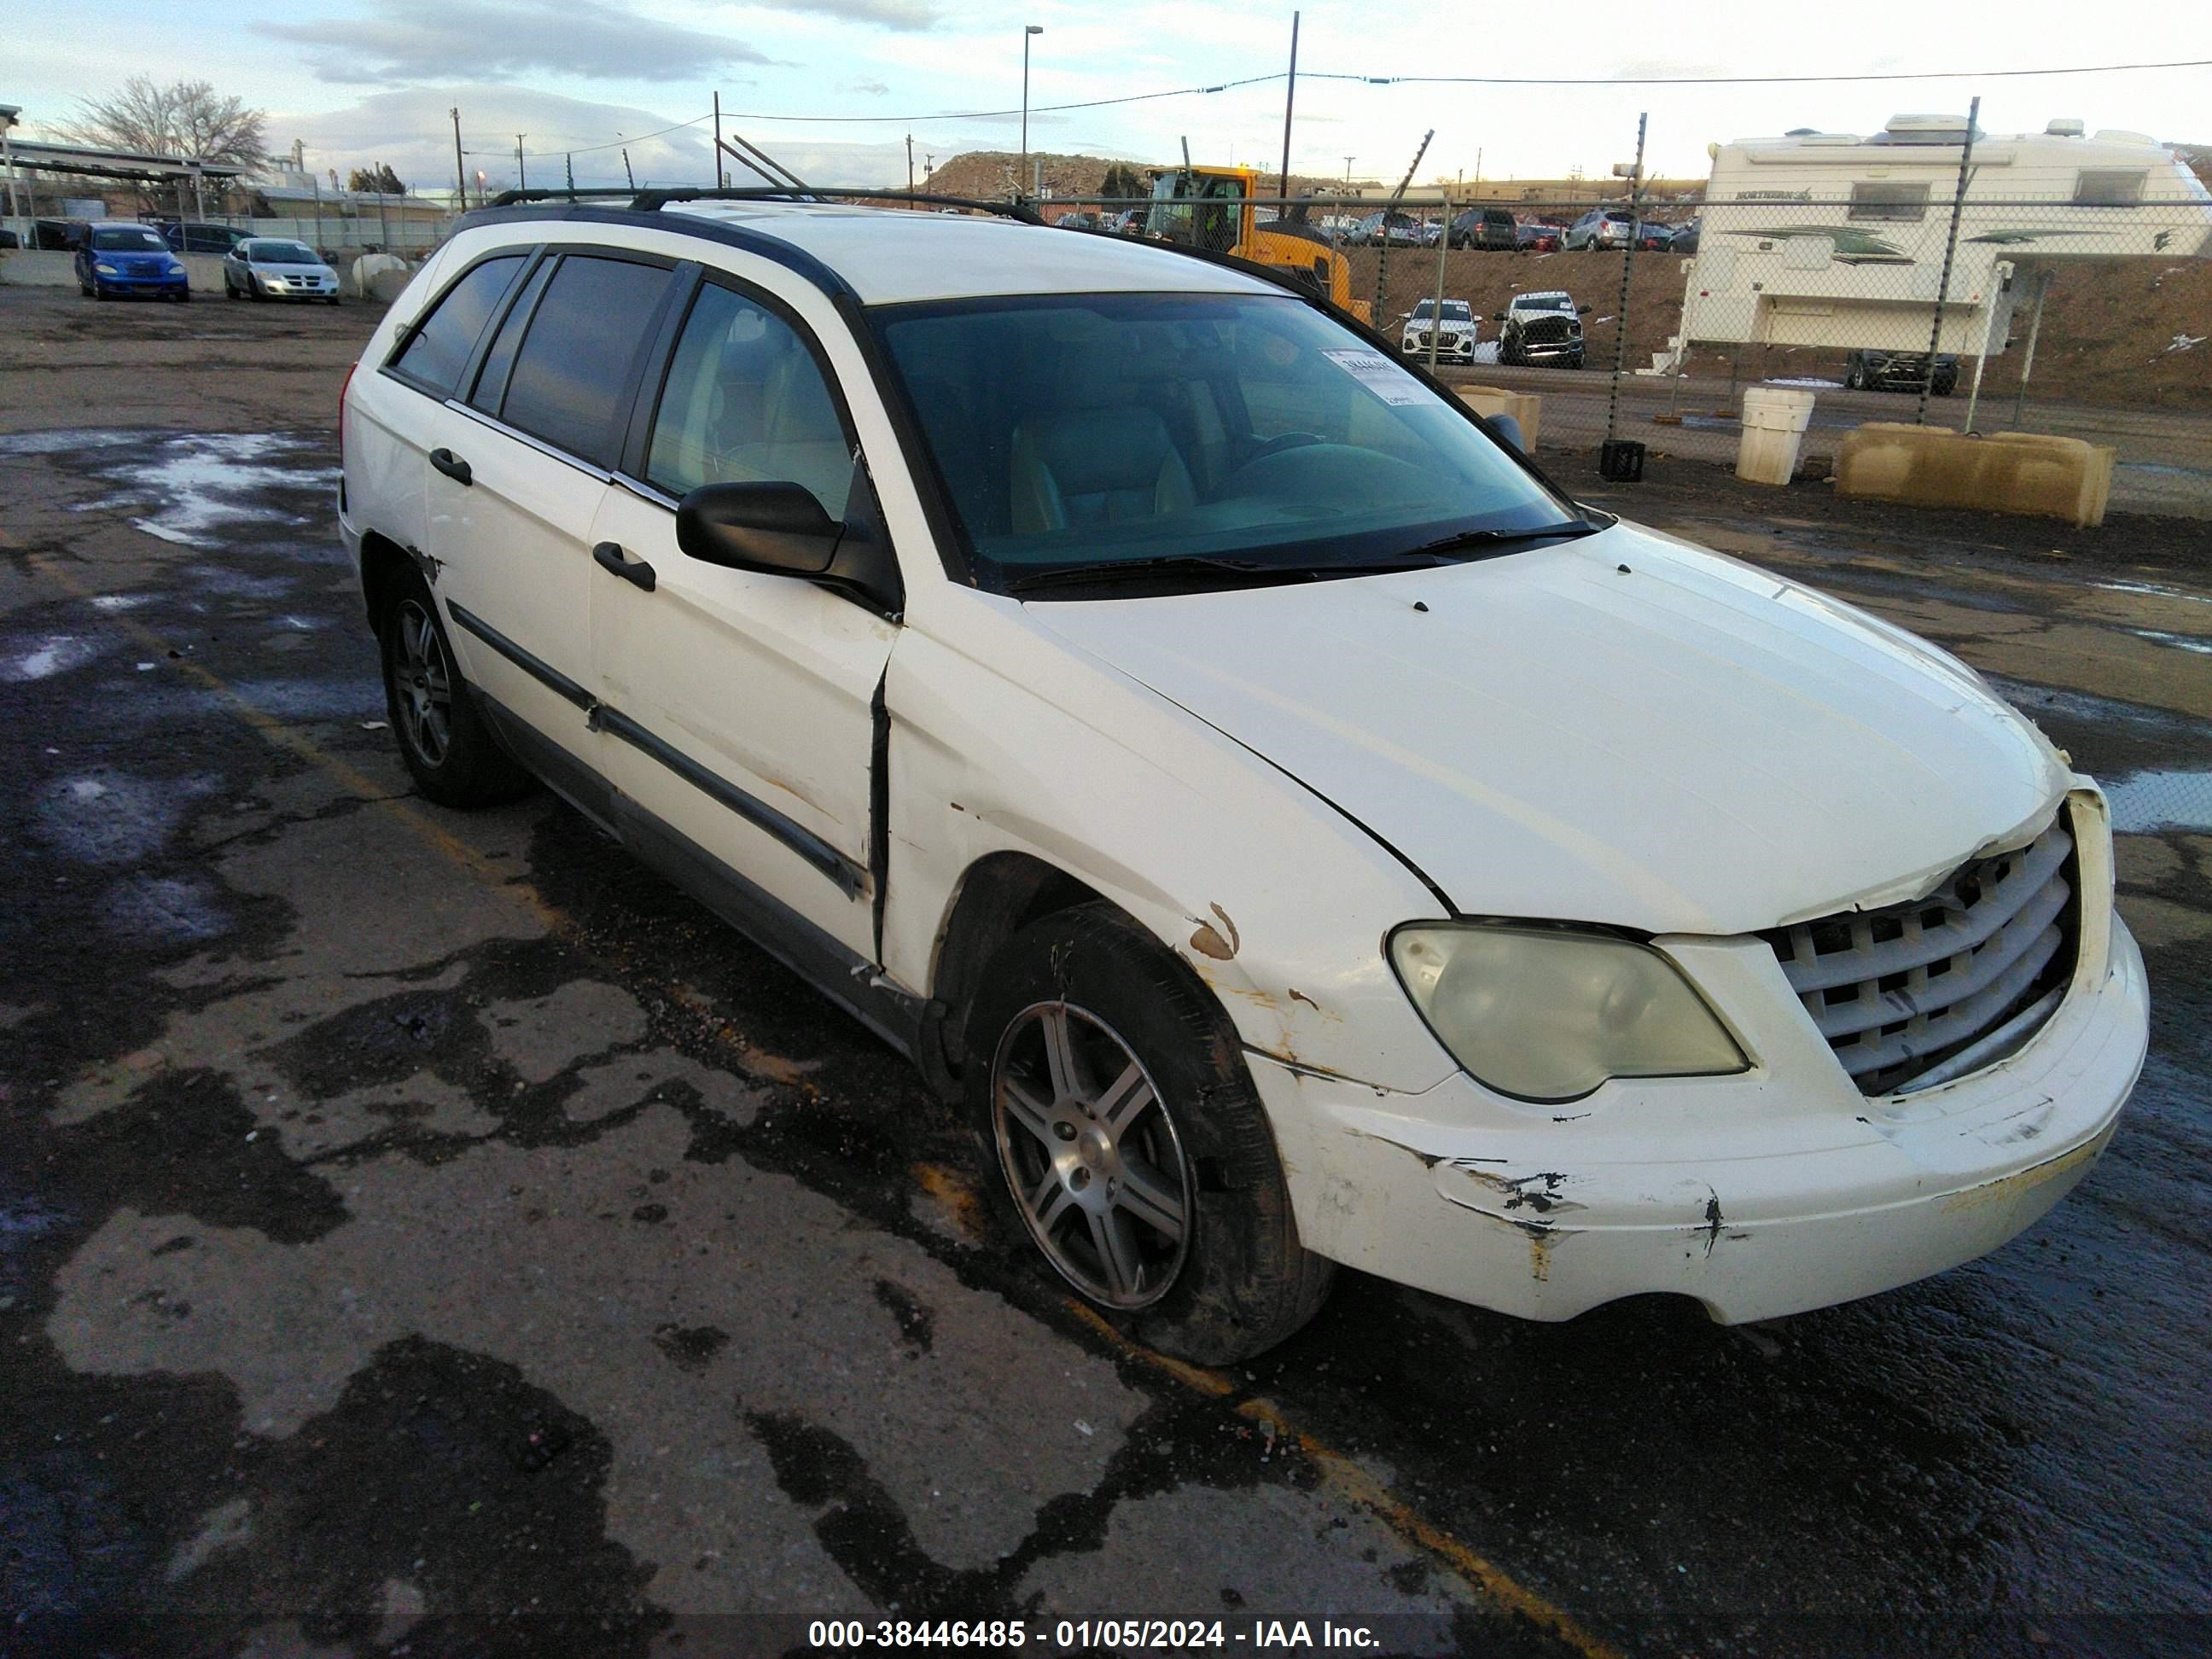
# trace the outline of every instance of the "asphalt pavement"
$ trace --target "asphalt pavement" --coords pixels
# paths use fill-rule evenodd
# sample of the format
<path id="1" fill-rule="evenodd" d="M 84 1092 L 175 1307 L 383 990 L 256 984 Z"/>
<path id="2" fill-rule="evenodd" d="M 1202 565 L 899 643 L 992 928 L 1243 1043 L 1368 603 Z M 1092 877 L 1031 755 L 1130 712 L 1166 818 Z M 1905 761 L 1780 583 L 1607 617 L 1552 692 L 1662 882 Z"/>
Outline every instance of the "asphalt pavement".
<path id="1" fill-rule="evenodd" d="M 1732 1329 L 1656 1297 L 1538 1327 L 1350 1274 L 1311 1328 L 1249 1367 L 1200 1371 L 1134 1350 L 1051 1288 L 980 1209 L 981 1159 L 901 1060 L 546 795 L 465 816 L 415 796 L 391 744 L 374 656 L 331 519 L 337 383 L 373 318 L 255 307 L 120 307 L 0 288 L 0 731 L 9 898 L 0 915 L 0 1652 L 688 1654 L 806 1647 L 809 1620 L 1143 1616 L 1224 1622 L 1227 1647 L 1254 1646 L 1267 1614 L 1367 1624 L 1393 1649 L 1510 1653 L 2193 1653 L 2212 1642 L 2207 1188 L 2212 1115 L 2212 569 L 2131 556 L 2128 536 L 2050 528 L 1986 544 L 1899 514 L 1856 519 L 1685 473 L 1607 504 L 1858 602 L 1959 650 L 2114 792 L 2123 908 L 2147 950 L 2154 1001 L 2152 1057 L 2111 1152 L 2049 1220 L 1983 1261 L 1849 1307 Z"/>

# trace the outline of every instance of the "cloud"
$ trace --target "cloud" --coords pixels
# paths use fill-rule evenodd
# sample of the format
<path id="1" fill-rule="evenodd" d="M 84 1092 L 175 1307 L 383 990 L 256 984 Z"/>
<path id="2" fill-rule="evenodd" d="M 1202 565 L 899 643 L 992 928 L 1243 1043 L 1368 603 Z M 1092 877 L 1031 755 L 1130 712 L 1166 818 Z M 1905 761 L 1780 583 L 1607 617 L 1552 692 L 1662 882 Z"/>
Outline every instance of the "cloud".
<path id="1" fill-rule="evenodd" d="M 729 64 L 768 64 L 775 61 L 733 38 L 652 21 L 599 0 L 375 0 L 368 15 L 317 21 L 255 23 L 258 32 L 303 46 L 319 79 L 338 83 L 410 82 L 451 76 L 458 65 L 486 80 L 508 80 L 533 71 L 638 82 L 697 82 L 702 70 Z"/>
<path id="2" fill-rule="evenodd" d="M 869 96 L 879 96 L 887 95 L 890 90 L 889 86 L 881 81 L 867 80 L 848 83 L 842 88 L 842 91 Z"/>
<path id="3" fill-rule="evenodd" d="M 397 88 L 372 94 L 349 108 L 314 113 L 272 113 L 268 125 L 273 149 L 283 152 L 295 137 L 305 142 L 316 173 L 387 161 L 411 185 L 439 191 L 451 188 L 454 167 L 450 108 L 459 107 L 468 171 L 483 167 L 494 188 L 514 183 L 514 132 L 526 132 L 528 180 L 534 185 L 563 182 L 571 161 L 578 185 L 624 184 L 622 148 L 627 147 L 632 173 L 639 185 L 710 184 L 714 175 L 710 127 L 702 124 L 674 128 L 664 112 L 578 99 L 504 84 Z M 797 141 L 783 136 L 748 133 L 800 177 L 824 187 L 878 187 L 905 182 L 903 140 L 867 143 Z M 732 161 L 736 183 L 758 182 Z"/>
<path id="4" fill-rule="evenodd" d="M 843 21 L 870 23 L 896 30 L 921 30 L 931 27 L 945 15 L 939 9 L 917 0 L 751 0 L 754 4 L 764 9 L 823 16 Z"/>

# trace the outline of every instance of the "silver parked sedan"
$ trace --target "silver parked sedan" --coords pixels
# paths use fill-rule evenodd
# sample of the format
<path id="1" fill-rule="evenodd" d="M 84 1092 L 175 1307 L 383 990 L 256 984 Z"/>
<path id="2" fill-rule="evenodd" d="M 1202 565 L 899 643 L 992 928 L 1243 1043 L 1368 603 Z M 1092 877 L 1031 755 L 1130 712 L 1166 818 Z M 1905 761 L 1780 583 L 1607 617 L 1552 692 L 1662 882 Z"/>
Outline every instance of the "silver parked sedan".
<path id="1" fill-rule="evenodd" d="M 227 298 L 322 300 L 333 306 L 341 303 L 337 272 L 304 243 L 287 239 L 252 238 L 237 243 L 222 261 Z"/>

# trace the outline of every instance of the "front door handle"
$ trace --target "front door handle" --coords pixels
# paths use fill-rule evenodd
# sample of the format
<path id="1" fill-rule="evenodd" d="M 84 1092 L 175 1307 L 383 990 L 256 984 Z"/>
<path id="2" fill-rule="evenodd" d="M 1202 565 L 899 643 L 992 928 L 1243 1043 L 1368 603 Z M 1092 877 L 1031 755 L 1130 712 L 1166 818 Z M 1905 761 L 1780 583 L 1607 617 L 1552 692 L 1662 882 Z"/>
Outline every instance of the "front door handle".
<path id="1" fill-rule="evenodd" d="M 655 590 L 656 579 L 653 568 L 647 561 L 629 559 L 623 547 L 615 542 L 602 542 L 592 548 L 593 558 L 602 568 L 648 592 Z"/>
<path id="2" fill-rule="evenodd" d="M 436 470 L 465 486 L 472 483 L 472 472 L 469 464 L 448 449 L 441 447 L 429 451 L 428 460 Z"/>

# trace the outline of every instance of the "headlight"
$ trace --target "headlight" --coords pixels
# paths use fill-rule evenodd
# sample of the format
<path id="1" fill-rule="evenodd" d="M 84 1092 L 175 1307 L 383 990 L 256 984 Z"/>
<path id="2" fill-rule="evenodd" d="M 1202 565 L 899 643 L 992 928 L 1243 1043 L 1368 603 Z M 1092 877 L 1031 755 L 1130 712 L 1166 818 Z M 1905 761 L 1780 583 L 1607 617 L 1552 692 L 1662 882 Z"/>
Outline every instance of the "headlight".
<path id="1" fill-rule="evenodd" d="M 1747 1068 L 1741 1049 L 1680 973 L 1664 956 L 1647 946 L 1601 934 L 1519 926 L 1479 924 L 1418 924 L 1397 929 L 1389 945 L 1401 983 L 1438 1039 L 1468 1073 L 1499 1092 L 1538 1102 L 1579 1099 L 1613 1078 L 1728 1074 Z"/>
<path id="2" fill-rule="evenodd" d="M 173 261 L 166 267 L 165 274 L 171 276 L 180 276 L 185 274 L 185 269 L 179 262 Z"/>
<path id="3" fill-rule="evenodd" d="M 96 262 L 94 267 L 96 273 L 112 276 L 118 274 L 116 267 L 110 263 Z"/>

